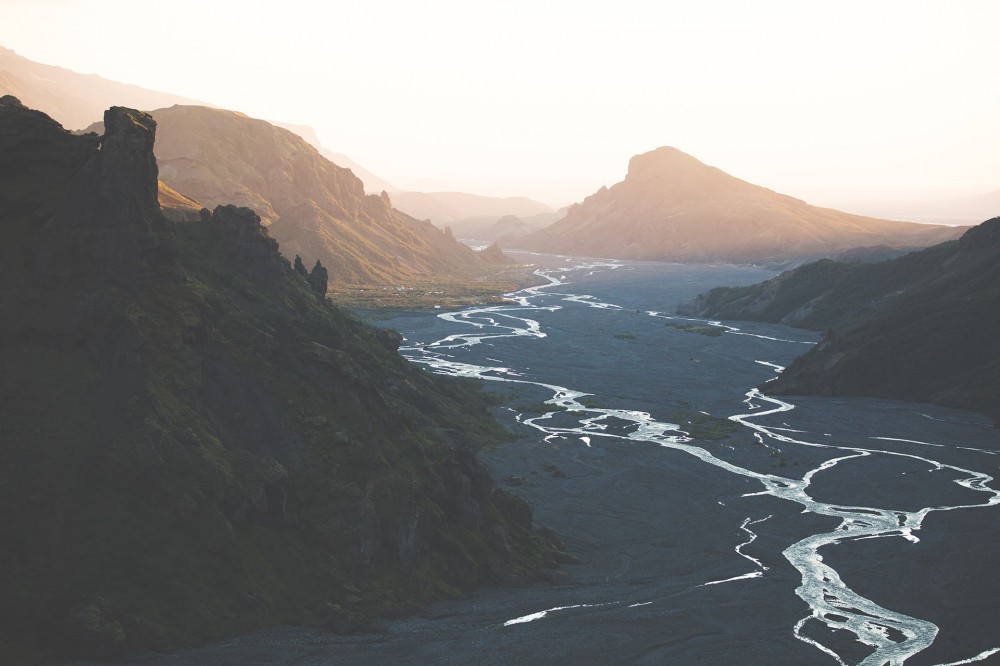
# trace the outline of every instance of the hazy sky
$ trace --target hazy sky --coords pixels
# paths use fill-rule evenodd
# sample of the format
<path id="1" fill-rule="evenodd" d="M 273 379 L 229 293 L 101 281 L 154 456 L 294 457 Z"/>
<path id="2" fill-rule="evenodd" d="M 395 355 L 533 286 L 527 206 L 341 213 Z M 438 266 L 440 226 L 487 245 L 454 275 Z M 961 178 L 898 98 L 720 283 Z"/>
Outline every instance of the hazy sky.
<path id="1" fill-rule="evenodd" d="M 328 148 L 345 154 L 400 187 L 428 190 L 451 189 L 498 195 L 528 195 L 553 204 L 568 203 L 623 178 L 630 156 L 669 144 L 740 177 L 818 204 L 848 206 L 848 202 L 1000 190 L 1000 2 L 906 0 L 629 2 L 389 0 L 314 1 L 193 0 L 0 0 L 0 44 L 37 61 L 207 101 L 254 116 L 312 125 Z"/>

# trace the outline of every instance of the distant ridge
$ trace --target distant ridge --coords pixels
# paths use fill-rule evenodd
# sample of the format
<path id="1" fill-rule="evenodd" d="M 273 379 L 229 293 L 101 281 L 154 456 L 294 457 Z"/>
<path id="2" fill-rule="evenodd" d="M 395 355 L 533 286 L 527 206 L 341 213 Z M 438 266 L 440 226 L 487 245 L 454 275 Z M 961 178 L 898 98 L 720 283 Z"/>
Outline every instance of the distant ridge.
<path id="1" fill-rule="evenodd" d="M 64 68 L 34 62 L 0 46 L 0 94 L 12 94 L 28 106 L 45 112 L 69 129 L 83 129 L 99 123 L 105 109 L 114 105 L 123 105 L 148 111 L 178 105 L 214 106 L 196 100 L 113 81 L 94 75 L 81 74 Z M 461 220 L 472 218 L 485 218 L 493 221 L 505 215 L 525 217 L 552 212 L 550 207 L 523 197 L 500 198 L 453 192 L 401 192 L 400 188 L 374 173 L 343 153 L 336 152 L 322 145 L 314 129 L 310 126 L 279 121 L 267 121 L 301 137 L 324 157 L 340 167 L 348 169 L 361 180 L 368 194 L 379 194 L 384 191 L 399 198 L 397 209 L 419 220 L 429 219 L 441 228 Z"/>
<path id="2" fill-rule="evenodd" d="M 419 219 L 429 219 L 438 226 L 442 226 L 473 218 L 488 218 L 494 221 L 505 216 L 530 217 L 536 215 L 554 213 L 554 208 L 526 197 L 494 197 L 458 192 L 404 192 L 394 195 L 393 200 L 399 209 Z"/>
<path id="3" fill-rule="evenodd" d="M 764 263 L 825 256 L 860 246 L 923 247 L 959 236 L 964 229 L 876 219 L 809 205 L 804 201 L 743 181 L 669 146 L 631 158 L 626 179 L 610 188 L 603 188 L 572 208 L 563 219 L 546 228 L 516 241 L 519 248 L 537 251 L 631 259 L 691 262 L 715 261 Z"/>
<path id="4" fill-rule="evenodd" d="M 179 104 L 205 104 L 199 101 L 168 93 L 155 91 L 106 79 L 96 75 L 81 74 L 64 68 L 34 62 L 7 48 L 0 47 L 0 94 L 10 94 L 18 98 L 26 107 L 42 110 L 68 129 L 81 129 L 101 120 L 106 109 L 114 105 L 122 105 L 147 110 Z"/>
<path id="5" fill-rule="evenodd" d="M 337 165 L 349 169 L 363 182 L 366 192 L 378 194 L 383 191 L 393 194 L 400 191 L 400 189 L 359 164 L 346 155 L 332 151 L 323 145 L 315 131 L 311 126 L 287 123 L 279 121 L 268 121 L 273 124 L 293 132 L 301 137 L 308 143 L 317 149 L 321 155 Z"/>

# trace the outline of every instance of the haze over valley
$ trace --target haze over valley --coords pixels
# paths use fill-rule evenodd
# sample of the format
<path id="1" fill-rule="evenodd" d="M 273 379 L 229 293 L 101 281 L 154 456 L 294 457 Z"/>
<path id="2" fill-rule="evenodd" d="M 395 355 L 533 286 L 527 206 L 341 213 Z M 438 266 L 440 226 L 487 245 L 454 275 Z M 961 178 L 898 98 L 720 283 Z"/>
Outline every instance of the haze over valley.
<path id="1" fill-rule="evenodd" d="M 1000 59 L 995 58 L 996 3 L 846 2 L 827 7 L 789 1 L 629 2 L 610 10 L 563 2 L 479 6 L 447 0 L 316 4 L 178 0 L 167 5 L 11 0 L 0 5 L 0 550 L 0 663 L 204 665 L 338 663 L 974 665 L 1000 663 L 1000 520 L 1000 161 Z"/>

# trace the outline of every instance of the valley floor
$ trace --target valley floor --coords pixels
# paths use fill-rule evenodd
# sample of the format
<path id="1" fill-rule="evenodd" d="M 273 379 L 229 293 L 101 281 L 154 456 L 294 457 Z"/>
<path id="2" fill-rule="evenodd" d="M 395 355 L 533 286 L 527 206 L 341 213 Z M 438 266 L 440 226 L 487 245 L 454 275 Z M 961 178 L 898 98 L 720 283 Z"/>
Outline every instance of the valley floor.
<path id="1" fill-rule="evenodd" d="M 718 284 L 750 284 L 771 275 L 761 269 L 601 261 L 518 255 L 544 269 L 552 286 L 518 293 L 513 304 L 451 312 L 380 312 L 374 323 L 403 332 L 402 354 L 441 373 L 483 377 L 503 401 L 496 414 L 512 431 L 512 441 L 484 454 L 496 480 L 534 504 L 536 523 L 554 528 L 581 563 L 567 566 L 561 584 L 484 591 L 469 598 L 433 604 L 412 618 L 383 622 L 375 634 L 336 636 L 301 628 L 280 628 L 196 650 L 136 659 L 135 664 L 504 664 L 527 663 L 871 664 L 887 661 L 912 665 L 986 662 L 1000 650 L 994 619 L 1000 616 L 1000 580 L 993 555 L 1000 541 L 995 473 L 1000 452 L 1000 431 L 981 416 L 945 408 L 872 399 L 767 398 L 752 391 L 818 339 L 817 334 L 775 325 L 726 322 L 722 335 L 704 335 L 714 324 L 671 316 L 676 304 Z"/>

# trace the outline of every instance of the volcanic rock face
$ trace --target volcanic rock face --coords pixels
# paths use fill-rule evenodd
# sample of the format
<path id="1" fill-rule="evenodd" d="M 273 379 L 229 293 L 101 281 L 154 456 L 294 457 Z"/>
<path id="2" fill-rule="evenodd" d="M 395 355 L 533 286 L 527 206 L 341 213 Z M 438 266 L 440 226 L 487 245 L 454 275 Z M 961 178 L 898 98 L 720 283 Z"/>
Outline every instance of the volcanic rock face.
<path id="1" fill-rule="evenodd" d="M 610 188 L 603 188 L 569 211 L 564 219 L 542 230 L 515 241 L 518 247 L 532 250 L 605 257 L 673 261 L 769 262 L 830 255 L 853 247 L 883 244 L 922 247 L 958 236 L 962 230 L 863 217 L 811 206 L 804 202 L 737 179 L 674 148 L 665 147 L 631 158 L 626 179 Z"/>
<path id="2" fill-rule="evenodd" d="M 108 658 L 127 650 L 169 649 L 280 623 L 322 623 L 345 631 L 365 627 L 367 618 L 489 582 L 534 576 L 557 557 L 550 542 L 531 528 L 529 511 L 494 484 L 467 446 L 501 436 L 474 387 L 461 386 L 416 370 L 394 352 L 399 340 L 350 319 L 320 298 L 277 252 L 277 244 L 250 209 L 223 205 L 190 221 L 172 224 L 157 211 L 157 169 L 152 153 L 155 124 L 148 115 L 118 107 L 107 112 L 105 136 L 72 136 L 45 116 L 4 97 L 0 109 L 0 360 L 0 553 L 0 663 L 31 662 L 70 657 Z"/>

